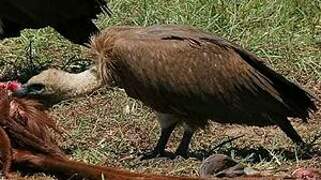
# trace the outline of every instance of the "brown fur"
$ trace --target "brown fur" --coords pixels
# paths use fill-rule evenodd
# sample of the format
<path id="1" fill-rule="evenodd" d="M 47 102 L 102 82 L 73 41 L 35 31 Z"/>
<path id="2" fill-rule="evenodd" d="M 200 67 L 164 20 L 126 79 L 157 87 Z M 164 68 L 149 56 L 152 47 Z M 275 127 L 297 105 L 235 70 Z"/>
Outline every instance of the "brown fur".
<path id="1" fill-rule="evenodd" d="M 69 160 L 65 159 L 57 159 L 39 154 L 34 154 L 27 151 L 14 151 L 16 162 L 27 164 L 27 165 L 39 168 L 47 172 L 63 175 L 65 178 L 72 177 L 75 179 L 79 179 L 76 177 L 82 178 L 86 178 L 96 180 L 100 180 L 103 176 L 105 179 L 122 180 L 132 179 L 151 180 L 155 179 L 156 180 L 195 180 L 200 178 L 194 177 L 190 177 L 160 176 L 148 174 L 144 174 L 131 172 L 122 170 L 115 168 L 109 167 L 105 167 L 90 165 L 83 163 Z"/>
<path id="2" fill-rule="evenodd" d="M 8 92 L 2 91 L 0 96 L 10 98 L 10 101 L 5 102 L 9 108 L 9 112 L 4 112 L 10 114 L 5 120 L 5 116 L 1 122 L 1 126 L 5 129 L 9 136 L 12 141 L 13 147 L 17 148 L 26 149 L 33 149 L 34 151 L 54 156 L 61 156 L 63 153 L 59 148 L 55 141 L 50 135 L 49 128 L 57 132 L 61 132 L 57 128 L 53 120 L 49 117 L 40 104 L 32 100 L 24 99 L 20 99 L 13 97 L 8 96 Z"/>
<path id="3" fill-rule="evenodd" d="M 34 101 L 25 99 L 19 99 L 12 96 L 10 91 L 6 90 L 0 90 L 0 141 L 1 139 L 0 148 L 2 156 L 1 160 L 2 162 L 2 170 L 4 175 L 8 176 L 12 160 L 12 147 L 19 149 L 28 149 L 36 152 L 45 154 L 56 157 L 62 157 L 62 152 L 52 137 L 50 136 L 49 129 L 53 129 L 57 132 L 59 132 L 55 125 L 54 121 L 43 110 L 40 105 Z"/>
<path id="4" fill-rule="evenodd" d="M 5 177 L 8 177 L 9 175 L 10 168 L 12 163 L 12 154 L 11 143 L 9 138 L 5 131 L 1 126 L 0 129 L 0 142 L 1 158 L 1 162 L 2 172 Z"/>

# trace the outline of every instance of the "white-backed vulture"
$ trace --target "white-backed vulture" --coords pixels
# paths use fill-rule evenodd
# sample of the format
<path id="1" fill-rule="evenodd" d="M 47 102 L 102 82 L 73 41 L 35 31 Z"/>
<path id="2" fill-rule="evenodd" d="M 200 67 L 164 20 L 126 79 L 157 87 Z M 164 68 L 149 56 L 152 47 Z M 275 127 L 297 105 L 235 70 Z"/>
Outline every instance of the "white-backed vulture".
<path id="1" fill-rule="evenodd" d="M 176 155 L 187 157 L 189 145 L 194 131 L 207 125 L 209 120 L 221 123 L 233 123 L 247 125 L 262 126 L 277 125 L 296 145 L 304 145 L 304 142 L 292 126 L 287 117 L 301 118 L 305 122 L 310 113 L 317 110 L 313 96 L 298 85 L 290 81 L 267 66 L 257 56 L 235 44 L 206 32 L 194 28 L 175 25 L 163 25 L 147 27 L 110 27 L 92 38 L 90 51 L 97 63 L 99 78 L 108 86 L 116 86 L 124 89 L 129 96 L 139 100 L 157 112 L 161 129 L 161 133 L 158 143 L 152 152 L 146 154 L 145 159 L 165 154 L 164 150 L 171 133 L 178 124 L 185 123 L 185 131 L 182 139 L 176 151 Z M 56 92 L 60 94 L 70 94 L 71 90 L 62 91 L 70 79 L 62 84 L 54 79 L 58 71 L 55 70 L 54 76 L 49 70 L 44 73 L 34 77 L 27 83 L 21 94 L 32 94 L 39 97 L 43 94 L 49 95 Z M 76 91 L 81 92 L 81 88 Z"/>
<path id="2" fill-rule="evenodd" d="M 81 44 L 88 43 L 90 36 L 98 32 L 98 29 L 92 21 L 92 19 L 95 19 L 99 13 L 104 12 L 110 15 L 111 12 L 107 5 L 105 0 L 29 0 L 0 0 L 0 39 L 8 37 L 20 36 L 20 31 L 26 28 L 42 28 L 48 26 L 52 27 L 65 37 L 74 43 Z"/>

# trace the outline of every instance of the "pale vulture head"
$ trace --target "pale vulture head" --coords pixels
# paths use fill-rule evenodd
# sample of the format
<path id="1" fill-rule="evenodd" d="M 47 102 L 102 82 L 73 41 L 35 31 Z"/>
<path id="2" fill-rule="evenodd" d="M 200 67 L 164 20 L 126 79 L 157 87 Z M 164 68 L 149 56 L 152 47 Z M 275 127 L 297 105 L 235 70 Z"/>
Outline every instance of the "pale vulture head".
<path id="1" fill-rule="evenodd" d="M 75 74 L 69 73 L 61 70 L 53 69 L 49 69 L 44 71 L 37 75 L 32 77 L 26 84 L 24 84 L 20 91 L 17 91 L 16 94 L 18 96 L 22 96 L 35 97 L 43 103 L 47 105 L 51 105 L 59 102 L 66 99 L 74 97 L 83 95 L 91 92 L 99 88 L 101 85 L 100 81 L 96 78 L 96 70 L 94 67 L 81 73 Z"/>

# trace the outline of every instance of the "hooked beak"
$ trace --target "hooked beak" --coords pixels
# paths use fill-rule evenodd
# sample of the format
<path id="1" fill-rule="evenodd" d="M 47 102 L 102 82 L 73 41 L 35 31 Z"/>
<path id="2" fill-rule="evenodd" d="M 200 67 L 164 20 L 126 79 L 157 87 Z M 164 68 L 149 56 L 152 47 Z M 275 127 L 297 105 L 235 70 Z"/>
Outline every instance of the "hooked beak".
<path id="1" fill-rule="evenodd" d="M 13 92 L 13 95 L 17 97 L 18 97 L 35 96 L 40 95 L 44 92 L 45 86 L 46 85 L 40 84 L 25 84 L 21 86 L 22 87 Z"/>

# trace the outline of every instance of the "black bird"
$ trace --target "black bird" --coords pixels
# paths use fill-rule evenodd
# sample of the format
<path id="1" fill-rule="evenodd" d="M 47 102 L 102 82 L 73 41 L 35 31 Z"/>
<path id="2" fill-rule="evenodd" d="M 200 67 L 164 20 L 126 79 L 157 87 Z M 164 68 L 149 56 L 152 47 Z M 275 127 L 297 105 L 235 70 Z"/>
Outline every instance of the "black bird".
<path id="1" fill-rule="evenodd" d="M 89 42 L 89 38 L 92 34 L 96 34 L 99 30 L 91 20 L 97 18 L 98 14 L 103 12 L 111 16 L 111 10 L 109 9 L 105 0 L 0 0 L 0 39 L 19 36 L 22 29 L 29 28 L 33 29 L 42 28 L 48 26 L 52 27 L 62 35 L 74 43 L 84 45 Z"/>

